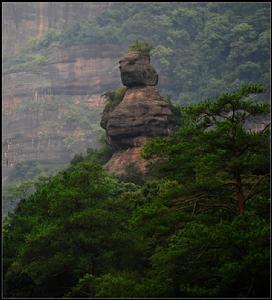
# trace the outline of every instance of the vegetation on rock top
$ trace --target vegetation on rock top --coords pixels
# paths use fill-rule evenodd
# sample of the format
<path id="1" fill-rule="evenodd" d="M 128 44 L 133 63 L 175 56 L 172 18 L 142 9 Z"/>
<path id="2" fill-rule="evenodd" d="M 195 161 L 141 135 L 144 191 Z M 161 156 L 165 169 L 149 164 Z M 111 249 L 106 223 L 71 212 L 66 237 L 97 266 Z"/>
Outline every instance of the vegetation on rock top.
<path id="1" fill-rule="evenodd" d="M 152 45 L 148 44 L 148 42 L 136 40 L 134 43 L 130 44 L 128 48 L 128 52 L 138 52 L 143 55 L 150 56 L 151 54 L 151 52 L 154 47 Z"/>

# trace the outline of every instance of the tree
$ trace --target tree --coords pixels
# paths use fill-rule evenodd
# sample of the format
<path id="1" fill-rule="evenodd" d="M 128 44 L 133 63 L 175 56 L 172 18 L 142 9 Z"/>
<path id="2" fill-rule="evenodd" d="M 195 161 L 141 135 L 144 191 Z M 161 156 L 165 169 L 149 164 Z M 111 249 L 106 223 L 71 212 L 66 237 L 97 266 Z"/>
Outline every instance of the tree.
<path id="1" fill-rule="evenodd" d="M 253 123 L 257 116 L 261 116 L 264 120 L 269 112 L 269 105 L 265 103 L 260 103 L 249 98 L 251 94 L 262 93 L 263 87 L 256 85 L 248 85 L 241 88 L 236 92 L 224 94 L 213 101 L 206 100 L 199 103 L 183 108 L 183 117 L 186 125 L 180 127 L 176 134 L 172 137 L 155 139 L 146 145 L 143 151 L 144 158 L 158 157 L 164 160 L 153 164 L 161 170 L 162 175 L 177 179 L 183 184 L 182 195 L 179 205 L 183 206 L 189 202 L 194 207 L 194 211 L 206 210 L 218 207 L 237 213 L 244 214 L 245 206 L 254 196 L 260 195 L 268 198 L 269 192 L 268 188 L 269 174 L 269 123 L 264 125 L 262 129 L 257 132 L 247 127 Z M 185 194 L 191 195 L 186 199 Z"/>
<path id="2" fill-rule="evenodd" d="M 235 93 L 222 95 L 214 101 L 206 101 L 180 109 L 180 127 L 173 136 L 156 138 L 144 147 L 146 157 L 158 157 L 153 164 L 153 174 L 149 174 L 140 182 L 133 176 L 122 181 L 106 172 L 102 167 L 109 154 L 108 150 L 88 150 L 87 154 L 53 177 L 41 178 L 36 185 L 36 192 L 20 202 L 13 214 L 9 214 L 5 220 L 3 231 L 4 235 L 4 296 L 11 297 L 203 297 L 266 297 L 269 293 L 269 184 L 268 180 L 269 142 L 268 125 L 257 132 L 250 131 L 246 126 L 249 119 L 254 123 L 257 117 L 268 112 L 268 105 L 248 99 L 251 94 L 262 91 L 261 86 L 245 86 Z"/>
<path id="3" fill-rule="evenodd" d="M 158 294 L 157 286 L 161 289 L 159 296 L 186 297 L 269 297 L 269 227 L 268 223 L 254 212 L 248 213 L 244 215 L 235 217 L 231 222 L 226 221 L 215 224 L 208 224 L 196 220 L 189 222 L 173 236 L 169 240 L 167 245 L 158 249 L 151 257 L 153 267 L 145 280 L 147 282 L 153 282 L 153 296 Z"/>
<path id="4" fill-rule="evenodd" d="M 117 197 L 123 192 L 136 189 L 134 184 L 119 184 L 118 180 L 106 174 L 101 165 L 94 162 L 88 161 L 89 156 L 83 160 L 72 163 L 70 167 L 37 187 L 37 191 L 27 199 L 20 202 L 14 213 L 9 215 L 5 221 L 4 238 L 5 281 L 4 288 L 5 295 L 9 297 L 25 296 L 32 297 L 60 297 L 67 293 L 77 290 L 79 278 L 86 278 L 88 274 L 97 275 L 110 269 L 120 267 L 125 260 L 134 261 L 125 257 L 123 244 L 128 240 L 127 244 L 134 245 L 130 237 L 125 235 L 127 209 L 112 201 L 112 197 Z M 127 256 L 131 255 L 135 250 L 131 249 Z"/>

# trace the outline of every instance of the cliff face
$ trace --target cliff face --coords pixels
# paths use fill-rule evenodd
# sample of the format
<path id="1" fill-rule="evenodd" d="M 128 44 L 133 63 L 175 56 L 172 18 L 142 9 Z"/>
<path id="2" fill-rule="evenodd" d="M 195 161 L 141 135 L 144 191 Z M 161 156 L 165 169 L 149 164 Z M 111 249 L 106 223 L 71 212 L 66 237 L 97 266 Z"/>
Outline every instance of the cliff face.
<path id="1" fill-rule="evenodd" d="M 141 150 L 146 141 L 155 136 L 165 136 L 173 133 L 175 126 L 175 118 L 169 104 L 159 93 L 154 87 L 158 82 L 158 74 L 150 63 L 150 56 L 135 52 L 127 54 L 120 62 L 120 69 L 122 82 L 127 88 L 122 100 L 110 113 L 105 109 L 101 124 L 106 129 L 107 141 L 116 151 L 106 165 L 108 170 L 117 174 L 125 173 L 128 166 L 132 164 L 143 174 L 148 163 L 140 155 Z"/>
<path id="2" fill-rule="evenodd" d="M 100 96 L 104 92 L 109 90 L 120 83 L 116 61 L 121 51 L 118 46 L 102 44 L 98 42 L 94 45 L 65 47 L 52 46 L 46 50 L 46 61 L 40 63 L 35 67 L 6 72 L 3 77 L 3 96 L 2 100 L 3 132 L 2 161 L 4 182 L 13 180 L 7 176 L 18 162 L 37 160 L 43 163 L 52 162 L 59 164 L 67 163 L 75 153 L 98 145 L 98 137 L 101 132 L 98 126 L 101 112 L 104 106 L 104 98 Z M 95 17 L 108 8 L 108 3 L 52 3 L 48 2 L 22 3 L 5 3 L 3 9 L 3 51 L 4 57 L 16 53 L 25 47 L 29 38 L 39 37 L 51 28 L 60 29 L 77 20 L 90 19 Z"/>
<path id="3" fill-rule="evenodd" d="M 5 2 L 3 5 L 3 14 L 2 31 L 3 35 L 2 42 L 4 56 L 10 56 L 15 54 L 26 47 L 30 38 L 41 38 L 47 31 L 52 29 L 61 30 L 74 22 L 86 19 L 87 20 L 92 20 L 104 11 L 110 7 L 110 3 L 106 2 L 95 2 L 91 3 L 79 2 Z"/>
<path id="4" fill-rule="evenodd" d="M 67 137 L 74 138 L 75 142 L 72 149 L 74 153 L 92 146 L 97 146 L 97 128 L 91 126 L 99 123 L 100 114 L 104 104 L 104 100 L 100 95 L 105 91 L 119 84 L 118 76 L 106 76 L 110 73 L 117 72 L 114 65 L 119 52 L 111 46 L 110 51 L 100 51 L 109 48 L 105 45 L 93 47 L 71 47 L 67 49 L 50 49 L 51 53 L 49 57 L 51 61 L 39 67 L 38 71 L 23 71 L 5 74 L 3 78 L 3 151 L 4 166 L 9 169 L 19 162 L 29 160 L 53 160 L 60 163 L 69 161 L 71 157 L 64 141 Z M 88 115 L 89 126 L 81 126 L 80 121 L 83 116 L 78 115 L 71 127 L 68 120 L 73 118 L 76 108 L 81 108 L 78 114 L 83 114 L 85 109 L 92 111 L 92 115 Z M 71 108 L 70 112 L 68 104 Z"/>

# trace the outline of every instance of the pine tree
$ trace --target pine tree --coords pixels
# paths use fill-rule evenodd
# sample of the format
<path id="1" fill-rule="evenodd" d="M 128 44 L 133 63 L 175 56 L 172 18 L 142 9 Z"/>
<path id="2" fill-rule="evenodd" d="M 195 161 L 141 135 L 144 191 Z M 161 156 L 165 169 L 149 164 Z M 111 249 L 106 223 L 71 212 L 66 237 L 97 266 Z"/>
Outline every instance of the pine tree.
<path id="1" fill-rule="evenodd" d="M 174 136 L 166 138 L 158 138 L 147 144 L 143 152 L 144 158 L 159 157 L 164 159 L 153 163 L 160 170 L 158 174 L 178 179 L 183 185 L 182 197 L 178 202 L 181 207 L 186 203 L 190 202 L 195 210 L 202 211 L 217 208 L 222 208 L 235 213 L 243 214 L 247 203 L 255 196 L 268 196 L 269 192 L 267 183 L 269 179 L 269 124 L 266 120 L 269 112 L 269 105 L 255 100 L 253 94 L 261 93 L 264 89 L 258 85 L 245 85 L 236 92 L 223 94 L 214 101 L 206 100 L 199 103 L 183 108 L 183 119 L 184 125 L 180 127 Z M 252 128 L 252 124 L 255 126 L 257 116 L 264 122 L 261 129 L 257 131 Z M 186 198 L 186 194 L 191 195 Z"/>

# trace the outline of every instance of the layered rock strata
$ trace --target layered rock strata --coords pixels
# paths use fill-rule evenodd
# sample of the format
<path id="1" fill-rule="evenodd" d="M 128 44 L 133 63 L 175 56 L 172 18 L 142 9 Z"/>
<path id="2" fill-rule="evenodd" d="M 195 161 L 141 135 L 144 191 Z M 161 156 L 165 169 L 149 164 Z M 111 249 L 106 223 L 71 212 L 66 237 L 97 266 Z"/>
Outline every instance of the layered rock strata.
<path id="1" fill-rule="evenodd" d="M 15 55 L 21 50 L 29 46 L 29 42 L 34 39 L 40 38 L 49 31 L 54 30 L 60 31 L 77 22 L 85 20 L 91 21 L 110 8 L 111 4 L 110 2 L 19 2 L 3 2 L 2 9 L 2 50 L 3 57 Z"/>
<path id="2" fill-rule="evenodd" d="M 147 165 L 147 161 L 140 157 L 140 152 L 143 146 L 151 137 L 168 135 L 172 133 L 175 127 L 175 118 L 169 104 L 159 93 L 154 87 L 158 82 L 158 74 L 150 63 L 150 57 L 136 52 L 127 54 L 120 62 L 121 81 L 127 88 L 126 92 L 121 102 L 110 112 L 104 113 L 101 123 L 106 130 L 107 141 L 116 151 L 105 167 L 110 171 L 119 174 L 124 173 L 127 166 L 133 164 L 140 171 L 144 173 Z"/>
<path id="3" fill-rule="evenodd" d="M 48 47 L 33 51 L 30 46 L 47 37 L 48 32 L 61 33 L 71 25 L 84 21 L 92 21 L 111 7 L 112 2 L 4 2 L 3 6 L 2 39 L 3 53 L 2 124 L 2 179 L 3 185 L 13 183 L 15 169 L 22 164 L 27 165 L 37 161 L 44 166 L 53 164 L 62 167 L 70 161 L 75 153 L 84 152 L 88 147 L 95 148 L 100 146 L 98 138 L 100 132 L 98 126 L 100 115 L 104 107 L 104 97 L 99 96 L 104 92 L 120 84 L 117 62 L 123 50 L 120 46 L 112 43 L 102 42 L 64 46 L 54 42 Z M 83 116 L 79 116 L 83 109 L 87 113 Z M 25 55 L 30 58 L 24 63 L 19 62 L 25 60 Z M 78 116 L 76 121 L 73 121 L 73 116 Z"/>
<path id="4" fill-rule="evenodd" d="M 116 149 L 123 149 L 131 147 L 136 147 L 142 145 L 148 138 L 160 135 L 167 135 L 172 132 L 175 122 L 173 114 L 169 107 L 169 104 L 163 99 L 155 88 L 151 86 L 147 86 L 143 87 L 133 87 L 128 89 L 122 101 L 114 110 L 110 115 L 107 125 L 107 137 L 109 144 L 113 146 Z"/>
<path id="5" fill-rule="evenodd" d="M 74 127 L 68 127 L 69 116 L 73 114 L 72 107 L 93 111 L 93 124 L 98 121 L 104 106 L 104 97 L 99 96 L 105 91 L 112 88 L 120 83 L 116 66 L 116 60 L 120 52 L 119 48 L 111 47 L 109 51 L 102 51 L 103 45 L 93 46 L 74 46 L 66 49 L 54 47 L 50 48 L 48 56 L 50 61 L 39 66 L 38 70 L 16 71 L 4 74 L 3 81 L 2 103 L 3 107 L 2 114 L 3 119 L 2 160 L 3 171 L 5 180 L 9 182 L 9 173 L 17 164 L 35 160 L 46 162 L 54 162 L 61 165 L 69 162 L 74 154 L 83 151 L 89 147 L 98 147 L 98 133 L 89 126 L 84 128 L 77 122 Z M 67 139 L 74 140 L 71 150 L 66 147 Z M 108 76 L 111 71 L 116 76 Z"/>

